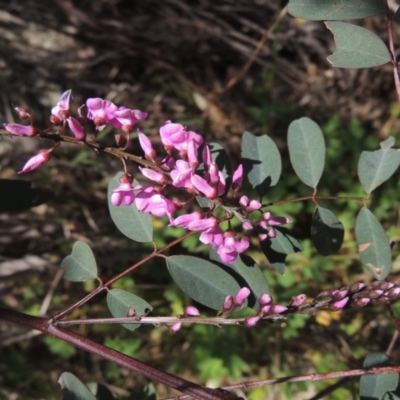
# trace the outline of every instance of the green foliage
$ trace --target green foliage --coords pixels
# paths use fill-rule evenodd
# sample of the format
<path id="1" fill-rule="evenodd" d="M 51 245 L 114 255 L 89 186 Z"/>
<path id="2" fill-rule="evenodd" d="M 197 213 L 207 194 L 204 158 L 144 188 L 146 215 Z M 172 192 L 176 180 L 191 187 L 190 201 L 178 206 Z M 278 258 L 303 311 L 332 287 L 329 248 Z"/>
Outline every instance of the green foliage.
<path id="1" fill-rule="evenodd" d="M 96 398 L 92 392 L 76 377 L 70 373 L 65 372 L 60 376 L 59 382 L 63 391 L 63 396 L 62 400 L 96 400 Z"/>
<path id="2" fill-rule="evenodd" d="M 291 163 L 296 173 L 303 182 L 307 185 L 316 188 L 321 177 L 325 162 L 325 143 L 322 131 L 318 125 L 311 119 L 304 117 L 294 121 L 289 125 L 288 134 L 288 145 Z"/>
<path id="3" fill-rule="evenodd" d="M 383 398 L 392 399 L 394 400 L 399 398 L 393 391 L 398 387 L 399 381 L 399 374 L 383 374 L 381 375 L 366 375 L 361 377 L 360 384 L 360 396 L 361 400 L 379 400 Z M 375 352 L 372 352 L 367 355 L 364 362 L 363 367 L 368 368 L 390 365 L 389 358 L 383 354 Z M 381 397 L 385 394 L 387 394 L 391 391 L 391 395 L 387 397 Z"/>
<path id="4" fill-rule="evenodd" d="M 50 336 L 45 336 L 44 340 L 50 352 L 55 355 L 61 358 L 66 359 L 67 359 L 73 356 L 77 353 L 77 351 L 75 347 L 69 344 L 58 339 L 54 338 Z"/>
<path id="5" fill-rule="evenodd" d="M 385 279 L 389 273 L 392 261 L 390 243 L 388 238 L 382 226 L 373 214 L 367 208 L 363 207 L 358 214 L 356 224 L 356 237 L 361 260 L 365 268 L 378 279 L 381 280 Z"/>
<path id="6" fill-rule="evenodd" d="M 288 12 L 294 16 L 310 20 L 343 20 L 369 17 L 385 13 L 386 9 L 385 0 L 343 0 L 339 2 L 332 0 L 321 1 L 319 0 L 290 0 L 289 3 Z"/>
<path id="7" fill-rule="evenodd" d="M 123 204 L 116 208 L 111 202 L 111 192 L 119 186 L 119 178 L 124 174 L 120 171 L 110 182 L 108 188 L 108 195 L 107 193 L 109 211 L 112 219 L 119 231 L 132 240 L 139 242 L 151 242 L 153 239 L 153 229 L 151 214 L 139 212 L 134 202 L 128 206 Z M 137 186 L 138 182 L 134 181 L 133 184 Z"/>
<path id="8" fill-rule="evenodd" d="M 79 241 L 73 245 L 72 253 L 68 256 L 61 262 L 61 266 L 65 268 L 64 279 L 77 282 L 93 279 L 97 277 L 97 266 L 95 258 L 91 249 L 85 242 Z"/>
<path id="9" fill-rule="evenodd" d="M 107 303 L 110 311 L 112 315 L 116 318 L 127 317 L 129 312 L 132 312 L 133 316 L 139 317 L 145 315 L 147 312 L 152 310 L 152 306 L 144 300 L 137 296 L 129 292 L 123 290 L 117 289 L 113 289 L 108 291 L 107 296 Z M 122 324 L 125 328 L 132 331 L 136 329 L 140 326 L 140 323 L 136 324 Z"/>
<path id="10" fill-rule="evenodd" d="M 278 148 L 272 139 L 265 135 L 257 137 L 248 132 L 244 132 L 242 139 L 242 160 L 244 171 L 253 187 L 257 192 L 260 197 L 264 196 L 270 189 L 276 185 L 280 178 L 282 166 L 281 157 Z"/>
<path id="11" fill-rule="evenodd" d="M 221 268 L 216 264 L 196 257 L 179 255 L 181 256 L 171 256 L 166 259 L 168 269 L 173 279 L 182 290 L 194 300 L 208 307 L 218 311 L 222 310 L 225 298 L 229 295 L 234 296 L 240 289 L 240 285 L 232 275 L 231 271 Z M 247 302 L 240 308 L 247 306 Z"/>

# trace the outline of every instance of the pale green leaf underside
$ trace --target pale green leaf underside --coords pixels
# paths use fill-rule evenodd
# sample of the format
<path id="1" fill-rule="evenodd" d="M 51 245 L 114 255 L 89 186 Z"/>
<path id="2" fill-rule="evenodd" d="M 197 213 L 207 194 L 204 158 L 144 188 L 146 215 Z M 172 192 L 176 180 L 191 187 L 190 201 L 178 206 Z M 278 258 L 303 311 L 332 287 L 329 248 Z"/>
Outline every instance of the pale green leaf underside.
<path id="1" fill-rule="evenodd" d="M 62 400 L 96 400 L 96 398 L 92 392 L 75 376 L 73 374 L 66 372 L 61 374 L 59 379 L 59 383 L 63 391 L 63 395 Z"/>
<path id="2" fill-rule="evenodd" d="M 116 318 L 127 317 L 128 311 L 132 308 L 135 312 L 135 316 L 139 317 L 145 315 L 146 311 L 152 310 L 151 305 L 144 300 L 137 296 L 129 292 L 123 290 L 117 289 L 113 289 L 108 291 L 107 296 L 107 301 L 108 307 L 112 315 Z M 140 322 L 135 324 L 122 324 L 125 328 L 132 331 L 136 329 L 140 326 Z"/>
<path id="3" fill-rule="evenodd" d="M 256 137 L 249 132 L 244 132 L 242 139 L 242 157 L 244 172 L 246 173 L 251 184 L 257 192 L 260 197 L 264 196 L 272 187 L 276 185 L 280 178 L 282 167 L 281 157 L 278 148 L 272 139 L 265 135 Z"/>
<path id="4" fill-rule="evenodd" d="M 342 20 L 364 18 L 385 13 L 386 9 L 385 0 L 319 0 L 289 0 L 288 12 L 294 16 L 309 20 Z"/>
<path id="5" fill-rule="evenodd" d="M 119 186 L 119 179 L 123 173 L 119 172 L 110 182 L 108 188 L 108 206 L 110 213 L 112 219 L 119 231 L 130 239 L 139 242 L 151 242 L 153 239 L 153 232 L 152 219 L 150 213 L 143 213 L 139 211 L 134 203 L 127 207 L 123 202 L 120 206 L 116 207 L 110 202 L 112 191 Z M 134 182 L 134 186 L 139 184 Z"/>
<path id="6" fill-rule="evenodd" d="M 375 278 L 381 280 L 385 279 L 390 271 L 391 265 L 391 250 L 389 240 L 382 226 L 373 214 L 367 208 L 363 207 L 360 211 L 357 217 L 355 230 L 358 247 L 362 264 Z"/>
<path id="7" fill-rule="evenodd" d="M 371 399 L 381 400 L 386 392 L 391 391 L 396 389 L 399 381 L 399 374 L 384 374 L 378 375 L 366 375 L 361 377 L 360 382 L 360 396 L 361 400 L 373 400 Z M 390 359 L 384 354 L 376 352 L 372 352 L 367 355 L 363 365 L 364 368 L 370 368 L 390 365 Z M 398 396 L 389 396 L 388 399 L 395 400 Z"/>
<path id="8" fill-rule="evenodd" d="M 296 173 L 305 184 L 311 187 L 316 188 L 322 174 L 325 162 L 325 143 L 322 131 L 318 125 L 314 121 L 306 117 L 294 121 L 289 125 L 288 134 L 288 145 L 291 163 Z"/>
<path id="9" fill-rule="evenodd" d="M 168 257 L 166 260 L 168 269 L 172 277 L 181 290 L 194 300 L 210 308 L 218 311 L 222 310 L 225 298 L 229 295 L 234 296 L 241 289 L 236 280 L 229 274 L 216 264 L 210 262 L 196 257 L 179 255 Z"/>
<path id="10" fill-rule="evenodd" d="M 391 58 L 388 48 L 380 38 L 366 29 L 352 24 L 341 22 L 326 22 L 326 27 L 333 32 L 336 45 L 336 50 L 328 59 L 334 67 L 347 68 L 368 68 L 384 64 L 390 62 Z"/>
<path id="11" fill-rule="evenodd" d="M 91 249 L 86 243 L 81 241 L 76 241 L 73 246 L 72 252 L 69 256 L 65 257 L 61 264 L 61 266 L 65 268 L 65 273 L 63 278 L 70 281 L 80 282 L 96 278 L 97 276 L 97 266 L 95 258 Z"/>
<path id="12" fill-rule="evenodd" d="M 210 260 L 214 260 L 222 263 L 236 272 L 246 281 L 246 285 L 250 288 L 255 297 L 255 301 L 254 304 L 249 301 L 249 306 L 254 307 L 258 309 L 259 305 L 258 300 L 261 296 L 266 293 L 270 293 L 269 285 L 262 271 L 255 261 L 249 256 L 245 254 L 240 254 L 232 264 L 223 263 L 215 249 L 211 247 L 210 250 Z"/>
<path id="13" fill-rule="evenodd" d="M 398 168 L 400 164 L 400 151 L 398 150 L 387 148 L 383 148 L 374 152 L 365 151 L 361 154 L 358 165 L 358 173 L 360 181 L 365 191 L 369 194 L 377 187 L 390 178 Z"/>

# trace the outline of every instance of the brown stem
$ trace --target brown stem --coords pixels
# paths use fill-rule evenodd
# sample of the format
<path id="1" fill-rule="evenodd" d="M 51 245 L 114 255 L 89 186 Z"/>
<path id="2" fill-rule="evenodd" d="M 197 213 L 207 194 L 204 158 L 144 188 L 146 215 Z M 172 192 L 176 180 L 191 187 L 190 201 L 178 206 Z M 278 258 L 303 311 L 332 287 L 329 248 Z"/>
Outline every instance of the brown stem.
<path id="1" fill-rule="evenodd" d="M 99 356 L 105 359 L 131 371 L 139 373 L 148 378 L 164 384 L 197 399 L 208 400 L 229 400 L 238 399 L 237 397 L 220 389 L 212 389 L 204 387 L 152 367 L 144 363 L 93 341 L 85 337 L 64 328 L 52 325 L 50 319 L 36 317 L 0 307 L 0 319 L 19 325 L 40 331 L 47 334 L 64 341 L 80 349 Z"/>
<path id="2" fill-rule="evenodd" d="M 103 145 L 97 142 L 82 141 L 70 136 L 55 134 L 57 133 L 48 133 L 45 131 L 39 131 L 38 135 L 31 137 L 40 139 L 41 138 L 53 140 L 55 143 L 62 142 L 71 143 L 75 145 L 84 146 L 89 147 L 97 151 L 111 154 L 121 159 L 127 159 L 152 169 L 164 172 L 166 172 L 163 170 L 154 163 L 139 157 L 117 148 L 109 147 Z M 15 135 L 3 129 L 0 129 L 0 135 L 5 135 L 13 137 L 20 137 L 19 135 Z"/>
<path id="3" fill-rule="evenodd" d="M 263 204 L 262 207 L 267 207 L 284 204 L 309 200 L 354 200 L 364 202 L 365 198 L 361 197 L 353 196 L 317 196 L 309 195 L 311 196 L 306 196 L 274 202 Z"/>
<path id="4" fill-rule="evenodd" d="M 389 48 L 391 56 L 391 63 L 392 63 L 394 79 L 398 100 L 400 103 L 400 84 L 398 64 L 396 58 L 394 43 L 393 28 L 393 13 L 389 8 L 387 3 L 386 1 L 387 7 L 387 16 L 388 36 Z"/>
<path id="5" fill-rule="evenodd" d="M 160 249 L 152 253 L 138 262 L 133 265 L 121 273 L 100 286 L 83 298 L 73 305 L 67 309 L 61 312 L 56 314 L 52 317 L 51 322 L 58 321 L 78 308 L 89 301 L 89 300 L 121 278 L 125 276 L 143 264 L 166 251 L 168 249 L 179 243 L 189 237 L 197 233 L 197 232 L 192 231 L 187 233 L 181 237 L 176 239 Z"/>

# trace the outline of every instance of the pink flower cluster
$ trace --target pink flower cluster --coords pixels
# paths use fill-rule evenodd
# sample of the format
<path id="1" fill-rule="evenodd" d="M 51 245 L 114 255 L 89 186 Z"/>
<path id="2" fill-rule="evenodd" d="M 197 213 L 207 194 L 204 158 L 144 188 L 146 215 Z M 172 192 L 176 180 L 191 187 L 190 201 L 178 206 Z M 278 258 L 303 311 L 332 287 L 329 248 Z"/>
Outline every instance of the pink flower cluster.
<path id="1" fill-rule="evenodd" d="M 132 180 L 126 174 L 122 176 L 119 187 L 113 191 L 111 201 L 114 206 L 120 206 L 123 202 L 127 205 L 134 203 L 141 212 L 148 212 L 159 217 L 167 215 L 170 221 L 169 226 L 181 227 L 193 231 L 201 232 L 199 239 L 203 244 L 208 244 L 217 249 L 217 253 L 223 262 L 233 263 L 240 254 L 248 249 L 250 242 L 248 236 L 244 235 L 238 239 L 236 232 L 230 229 L 224 232 L 219 225 L 223 219 L 215 217 L 211 211 L 205 212 L 197 211 L 174 218 L 173 213 L 181 208 L 182 202 L 176 199 L 170 200 L 165 194 L 165 190 L 169 185 L 178 188 L 184 189 L 191 197 L 187 203 L 193 200 L 196 195 L 210 200 L 214 208 L 219 207 L 225 210 L 228 220 L 234 215 L 244 216 L 242 221 L 244 230 L 256 229 L 259 233 L 260 240 L 275 237 L 276 233 L 273 227 L 290 222 L 286 217 L 273 217 L 268 212 L 261 214 L 261 219 L 254 221 L 247 218 L 251 212 L 261 210 L 262 204 L 255 200 L 250 201 L 246 196 L 242 196 L 239 201 L 239 206 L 235 208 L 235 212 L 225 206 L 221 196 L 225 194 L 227 190 L 225 178 L 212 158 L 209 146 L 203 142 L 203 138 L 195 132 L 189 131 L 183 125 L 166 121 L 161 127 L 159 133 L 167 156 L 159 162 L 156 161 L 156 152 L 149 138 L 142 132 L 138 130 L 139 141 L 146 158 L 154 163 L 154 168 L 139 168 L 142 174 L 159 186 L 132 186 Z M 233 176 L 232 182 L 233 197 L 237 196 L 241 188 L 243 177 L 243 168 L 240 164 Z M 201 173 L 197 170 L 201 161 L 203 166 Z M 174 158 L 174 153 L 179 154 L 179 158 Z"/>
<path id="2" fill-rule="evenodd" d="M 249 237 L 245 234 L 238 236 L 236 232 L 230 228 L 224 232 L 220 226 L 221 222 L 229 220 L 235 216 L 240 219 L 244 231 L 256 230 L 261 241 L 276 237 L 275 227 L 291 221 L 284 217 L 274 217 L 268 212 L 261 212 L 261 202 L 240 195 L 243 177 L 243 168 L 241 164 L 232 176 L 231 197 L 236 206 L 228 206 L 223 198 L 230 188 L 226 184 L 225 177 L 212 157 L 210 148 L 199 134 L 189 130 L 181 124 L 167 121 L 158 130 L 167 156 L 159 161 L 151 140 L 138 129 L 138 137 L 146 159 L 150 161 L 150 166 L 138 167 L 144 176 L 155 183 L 151 186 L 133 186 L 131 177 L 126 171 L 120 180 L 120 186 L 112 191 L 111 202 L 114 206 L 135 204 L 139 211 L 150 213 L 157 217 L 167 216 L 170 222 L 169 226 L 182 227 L 189 230 L 201 232 L 199 240 L 216 248 L 219 256 L 223 262 L 233 263 L 239 255 L 249 248 Z M 94 122 L 97 131 L 107 125 L 120 129 L 124 132 L 126 141 L 119 144 L 125 149 L 129 143 L 129 136 L 135 124 L 147 117 L 145 112 L 117 106 L 110 101 L 99 98 L 91 98 L 86 101 L 87 117 L 82 116 L 82 106 L 78 110 L 77 119 L 71 116 L 70 106 L 73 100 L 71 89 L 62 94 L 56 105 L 51 110 L 51 127 L 60 126 L 60 134 L 68 127 L 79 141 L 86 141 L 85 126 L 88 118 Z M 6 130 L 15 135 L 31 136 L 46 132 L 39 131 L 35 126 L 29 109 L 15 107 L 21 119 L 30 119 L 30 125 L 4 124 Z M 197 195 L 209 200 L 211 210 L 203 212 L 197 211 L 174 218 L 174 213 L 181 209 L 183 205 L 192 202 Z M 30 172 L 48 161 L 52 152 L 58 147 L 58 143 L 50 149 L 41 151 L 27 162 L 20 173 Z M 190 198 L 183 201 L 171 198 L 165 193 L 168 186 L 184 190 Z M 218 207 L 225 212 L 225 217 L 219 219 L 213 213 Z M 254 211 L 260 215 L 255 219 L 249 218 Z"/>

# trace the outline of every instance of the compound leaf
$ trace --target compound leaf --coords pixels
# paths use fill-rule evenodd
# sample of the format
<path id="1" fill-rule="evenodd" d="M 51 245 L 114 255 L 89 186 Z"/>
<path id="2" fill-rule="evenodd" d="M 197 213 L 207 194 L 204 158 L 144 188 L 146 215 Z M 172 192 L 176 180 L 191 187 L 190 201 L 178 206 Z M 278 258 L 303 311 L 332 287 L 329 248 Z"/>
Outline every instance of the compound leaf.
<path id="1" fill-rule="evenodd" d="M 127 317 L 129 311 L 133 309 L 135 315 L 133 316 L 139 317 L 145 315 L 147 311 L 154 309 L 146 301 L 135 295 L 129 292 L 119 289 L 113 289 L 108 291 L 107 296 L 107 301 L 108 307 L 113 317 L 118 318 Z M 136 323 L 134 324 L 122 324 L 125 328 L 132 331 L 136 329 L 140 326 L 140 323 Z"/>
<path id="2" fill-rule="evenodd" d="M 280 177 L 282 168 L 281 156 L 277 147 L 273 140 L 269 137 L 265 135 L 257 137 L 248 132 L 244 132 L 242 140 L 242 156 L 244 172 L 246 173 L 251 184 L 257 192 L 260 197 L 264 196 L 272 187 L 276 185 Z"/>
<path id="3" fill-rule="evenodd" d="M 288 134 L 288 145 L 291 163 L 296 173 L 305 184 L 311 187 L 316 188 L 322 174 L 325 162 L 325 143 L 322 131 L 318 125 L 308 117 L 304 117 L 294 121 L 289 125 Z"/>
<path id="4" fill-rule="evenodd" d="M 381 280 L 386 279 L 391 267 L 391 250 L 389 240 L 382 226 L 373 214 L 364 206 L 360 211 L 357 217 L 355 230 L 358 247 L 362 264 L 369 272 L 373 274 L 376 279 Z"/>
<path id="5" fill-rule="evenodd" d="M 76 241 L 73 246 L 72 252 L 69 256 L 65 257 L 61 264 L 65 269 L 64 279 L 77 282 L 85 281 L 91 279 L 97 278 L 97 266 L 95 258 L 91 249 L 86 243 L 81 241 Z"/>
<path id="6" fill-rule="evenodd" d="M 119 186 L 119 178 L 124 174 L 120 171 L 110 182 L 108 188 L 108 206 L 110 213 L 112 219 L 119 231 L 130 239 L 139 242 L 151 242 L 153 239 L 153 228 L 151 215 L 148 213 L 144 213 L 139 211 L 134 203 L 129 206 L 122 204 L 116 208 L 111 202 L 111 192 Z M 134 186 L 139 184 L 137 182 L 133 182 Z"/>
<path id="7" fill-rule="evenodd" d="M 333 66 L 343 68 L 367 68 L 385 64 L 391 61 L 391 57 L 388 49 L 384 42 L 376 35 L 364 28 L 351 24 L 343 22 L 326 22 L 326 27 L 333 32 L 336 45 L 336 49 L 334 53 L 328 57 L 328 61 L 332 63 Z"/>

